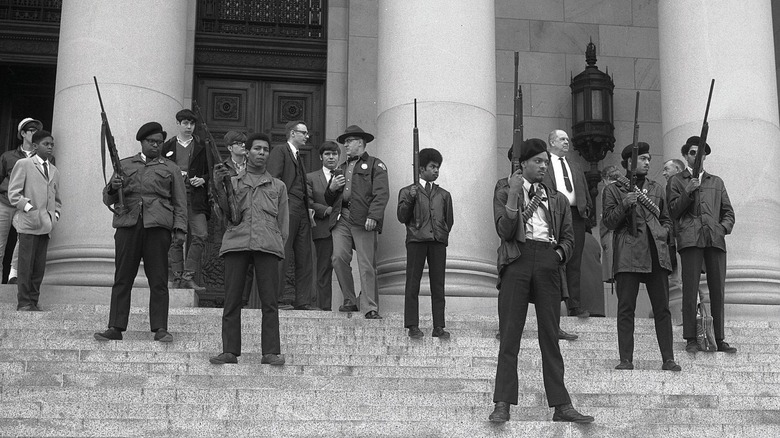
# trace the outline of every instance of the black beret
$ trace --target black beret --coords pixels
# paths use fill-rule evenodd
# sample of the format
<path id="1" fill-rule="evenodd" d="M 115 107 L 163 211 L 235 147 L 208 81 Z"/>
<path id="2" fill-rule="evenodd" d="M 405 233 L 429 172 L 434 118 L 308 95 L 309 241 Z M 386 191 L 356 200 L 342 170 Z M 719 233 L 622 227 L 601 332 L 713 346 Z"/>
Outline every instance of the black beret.
<path id="1" fill-rule="evenodd" d="M 684 156 L 688 154 L 690 147 L 694 145 L 698 146 L 701 140 L 699 136 L 690 136 L 681 149 L 681 154 Z M 706 155 L 711 154 L 711 149 L 708 143 L 705 143 L 705 151 Z"/>
<path id="2" fill-rule="evenodd" d="M 546 142 L 542 140 L 537 138 L 526 139 L 521 145 L 519 160 L 521 162 L 525 161 L 543 152 L 547 153 L 547 147 Z"/>
<path id="3" fill-rule="evenodd" d="M 626 146 L 623 150 L 620 157 L 624 160 L 628 160 L 632 155 L 633 143 Z M 638 142 L 638 155 L 649 153 L 650 148 L 648 143 L 642 142 Z"/>
<path id="4" fill-rule="evenodd" d="M 153 134 L 162 133 L 164 141 L 168 134 L 165 132 L 160 124 L 156 122 L 148 122 L 140 127 L 137 133 L 136 138 L 137 141 L 141 141 Z"/>

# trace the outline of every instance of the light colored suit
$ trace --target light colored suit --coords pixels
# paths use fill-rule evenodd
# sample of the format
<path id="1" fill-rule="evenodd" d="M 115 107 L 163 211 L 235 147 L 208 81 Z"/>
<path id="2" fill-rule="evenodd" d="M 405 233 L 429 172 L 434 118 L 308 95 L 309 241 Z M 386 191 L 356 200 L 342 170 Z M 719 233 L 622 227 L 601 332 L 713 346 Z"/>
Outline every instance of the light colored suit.
<path id="1" fill-rule="evenodd" d="M 15 206 L 18 210 L 13 219 L 13 224 L 18 233 L 38 235 L 49 234 L 58 222 L 58 217 L 61 212 L 62 205 L 59 193 L 59 170 L 49 162 L 48 166 L 49 180 L 46 179 L 42 165 L 37 157 L 33 157 L 21 159 L 15 165 L 11 174 L 8 191 L 8 197 L 11 204 Z M 34 207 L 26 213 L 24 209 L 28 202 Z"/>

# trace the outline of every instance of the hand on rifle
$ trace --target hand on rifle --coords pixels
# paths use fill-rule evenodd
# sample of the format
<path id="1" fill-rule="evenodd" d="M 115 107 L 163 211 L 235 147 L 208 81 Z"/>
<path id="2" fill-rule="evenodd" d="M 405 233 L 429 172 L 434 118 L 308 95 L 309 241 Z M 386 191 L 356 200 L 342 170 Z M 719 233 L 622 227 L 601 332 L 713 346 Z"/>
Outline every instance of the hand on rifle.
<path id="1" fill-rule="evenodd" d="M 412 198 L 416 198 L 417 196 L 418 191 L 417 190 L 417 184 L 413 184 L 410 188 L 410 192 L 409 192 Z"/>
<path id="2" fill-rule="evenodd" d="M 173 232 L 173 239 L 174 243 L 179 244 L 183 244 L 186 238 L 186 234 L 183 230 L 177 229 L 176 228 Z"/>
<path id="3" fill-rule="evenodd" d="M 205 179 L 203 178 L 197 177 L 193 177 L 191 178 L 190 179 L 190 184 L 194 187 L 199 187 L 205 184 Z"/>
<path id="4" fill-rule="evenodd" d="M 510 192 L 516 195 L 522 193 L 523 183 L 522 170 L 518 170 L 512 174 L 508 179 L 509 189 Z"/>
<path id="5" fill-rule="evenodd" d="M 331 179 L 331 182 L 329 187 L 332 192 L 334 192 L 345 186 L 346 182 L 345 176 L 341 175 L 337 175 Z"/>
<path id="6" fill-rule="evenodd" d="M 627 196 L 623 199 L 622 203 L 625 208 L 629 208 L 633 206 L 637 203 L 638 196 L 636 192 L 632 192 L 627 194 Z"/>
<path id="7" fill-rule="evenodd" d="M 222 181 L 226 178 L 230 176 L 230 172 L 228 168 L 224 164 L 220 163 L 214 166 L 214 181 Z"/>
<path id="8" fill-rule="evenodd" d="M 692 178 L 688 183 L 685 188 L 687 194 L 690 194 L 696 190 L 700 187 L 700 180 L 697 178 Z"/>
<path id="9" fill-rule="evenodd" d="M 122 178 L 118 175 L 114 175 L 111 180 L 110 182 L 111 188 L 114 192 L 118 190 L 123 186 L 123 182 Z"/>

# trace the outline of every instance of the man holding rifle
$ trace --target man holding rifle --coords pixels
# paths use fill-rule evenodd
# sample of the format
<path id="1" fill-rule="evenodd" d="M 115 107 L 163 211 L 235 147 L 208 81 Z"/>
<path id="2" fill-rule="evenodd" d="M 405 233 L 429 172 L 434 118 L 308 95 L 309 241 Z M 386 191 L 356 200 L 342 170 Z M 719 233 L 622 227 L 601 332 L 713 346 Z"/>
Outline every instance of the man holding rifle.
<path id="1" fill-rule="evenodd" d="M 684 171 L 673 176 L 669 181 L 667 187 L 667 197 L 670 214 L 675 223 L 677 249 L 680 255 L 683 296 L 682 308 L 683 318 L 683 337 L 687 340 L 686 351 L 690 353 L 698 352 L 696 324 L 696 298 L 703 264 L 705 265 L 711 304 L 711 312 L 718 352 L 736 353 L 737 349 L 724 341 L 724 319 L 725 315 L 724 296 L 726 268 L 726 251 L 725 236 L 731 233 L 735 222 L 735 215 L 722 179 L 705 171 L 702 164 L 711 151 L 710 146 L 704 141 L 704 150 L 701 150 L 701 137 L 692 135 L 681 148 L 681 152 L 688 165 Z M 696 169 L 696 154 L 700 154 L 701 169 Z"/>

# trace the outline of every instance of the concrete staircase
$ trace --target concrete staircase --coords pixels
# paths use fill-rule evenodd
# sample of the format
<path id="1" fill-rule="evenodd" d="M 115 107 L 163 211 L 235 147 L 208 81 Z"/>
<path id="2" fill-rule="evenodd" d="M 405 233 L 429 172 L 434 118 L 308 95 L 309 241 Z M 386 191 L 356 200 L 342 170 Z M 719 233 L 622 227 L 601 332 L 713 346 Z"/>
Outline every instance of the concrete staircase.
<path id="1" fill-rule="evenodd" d="M 260 364 L 260 310 L 244 310 L 244 352 L 237 365 L 209 365 L 208 357 L 221 351 L 221 308 L 171 308 L 169 327 L 175 338 L 172 344 L 153 343 L 145 307 L 134 307 L 125 340 L 99 343 L 91 335 L 106 328 L 108 305 L 48 305 L 43 312 L 17 312 L 12 303 L 0 303 L 0 436 L 250 436 L 479 437 L 483 436 L 614 437 L 638 436 L 780 437 L 780 323 L 732 321 L 727 324 L 727 340 L 739 349 L 738 354 L 700 353 L 694 356 L 684 352 L 680 326 L 675 328 L 675 350 L 682 373 L 663 372 L 651 319 L 637 320 L 635 371 L 618 371 L 614 318 L 562 318 L 563 329 L 580 334 L 580 340 L 560 343 L 566 365 L 566 382 L 576 408 L 597 418 L 594 424 L 584 426 L 551 422 L 552 410 L 547 407 L 543 389 L 535 319 L 529 317 L 520 355 L 520 398 L 509 423 L 497 426 L 486 420 L 493 407 L 492 396 L 498 341 L 494 340 L 497 318 L 463 314 L 448 314 L 449 342 L 431 338 L 430 315 L 421 322 L 426 338 L 414 341 L 406 337 L 401 314 L 388 314 L 382 321 L 369 321 L 355 315 L 324 312 L 283 311 L 281 321 L 282 350 L 288 362 L 283 368 Z"/>

